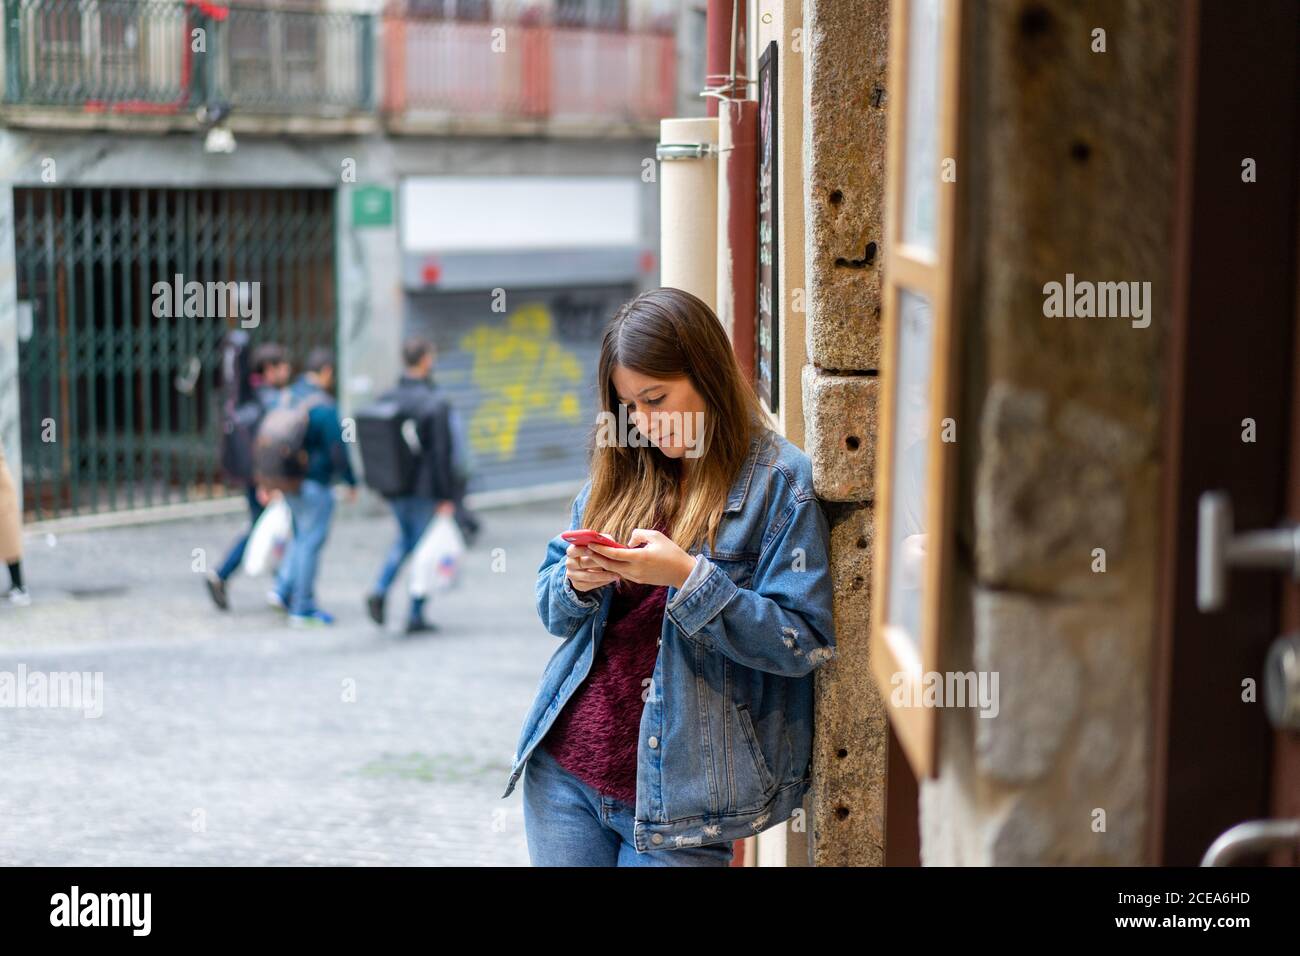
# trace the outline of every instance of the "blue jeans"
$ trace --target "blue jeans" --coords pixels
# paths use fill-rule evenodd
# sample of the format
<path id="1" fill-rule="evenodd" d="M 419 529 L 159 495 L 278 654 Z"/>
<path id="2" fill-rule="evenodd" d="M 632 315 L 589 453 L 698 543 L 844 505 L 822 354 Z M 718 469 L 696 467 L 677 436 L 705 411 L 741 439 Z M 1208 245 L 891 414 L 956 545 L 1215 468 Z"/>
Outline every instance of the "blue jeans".
<path id="1" fill-rule="evenodd" d="M 327 538 L 335 502 L 330 486 L 305 478 L 297 494 L 284 494 L 293 518 L 294 538 L 283 559 L 276 577 L 276 589 L 287 601 L 290 613 L 299 615 L 308 614 L 315 610 L 314 587 L 321 552 Z"/>
<path id="2" fill-rule="evenodd" d="M 677 849 L 661 849 L 637 852 L 633 840 L 634 808 L 612 797 L 604 796 L 565 770 L 541 744 L 529 755 L 523 781 L 523 804 L 526 836 L 531 864 L 535 866 L 729 866 L 733 855 L 733 842 L 727 841 Z"/>
<path id="3" fill-rule="evenodd" d="M 257 499 L 255 486 L 249 486 L 246 491 L 246 495 L 250 514 L 250 526 L 232 546 L 216 573 L 223 581 L 229 579 L 239 567 L 242 562 L 251 531 L 264 509 Z"/>
<path id="4" fill-rule="evenodd" d="M 374 593 L 381 595 L 386 593 L 396 576 L 402 564 L 415 548 L 433 516 L 436 504 L 432 499 L 414 496 L 406 496 L 389 499 L 389 504 L 399 527 L 399 534 L 391 548 L 374 587 Z"/>

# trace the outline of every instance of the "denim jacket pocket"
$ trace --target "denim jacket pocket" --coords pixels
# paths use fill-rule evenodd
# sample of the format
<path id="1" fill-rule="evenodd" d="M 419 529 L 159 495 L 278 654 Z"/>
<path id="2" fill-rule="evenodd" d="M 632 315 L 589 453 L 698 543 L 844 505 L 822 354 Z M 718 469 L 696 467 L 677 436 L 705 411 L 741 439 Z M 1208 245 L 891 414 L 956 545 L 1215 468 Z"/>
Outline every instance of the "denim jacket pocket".
<path id="1" fill-rule="evenodd" d="M 769 794 L 774 786 L 774 778 L 769 768 L 756 734 L 749 711 L 748 705 L 735 705 L 739 725 L 744 736 L 751 757 L 751 761 L 763 794 Z"/>

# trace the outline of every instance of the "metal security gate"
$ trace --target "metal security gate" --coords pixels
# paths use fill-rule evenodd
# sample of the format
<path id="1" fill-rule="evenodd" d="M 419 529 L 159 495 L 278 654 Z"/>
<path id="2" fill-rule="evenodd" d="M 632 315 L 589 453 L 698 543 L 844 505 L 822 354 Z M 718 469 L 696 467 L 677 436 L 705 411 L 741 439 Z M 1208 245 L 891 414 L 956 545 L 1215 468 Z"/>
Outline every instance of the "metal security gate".
<path id="1" fill-rule="evenodd" d="M 444 388 L 465 422 L 473 466 L 472 491 L 489 491 L 580 479 L 587 474 L 587 448 L 597 412 L 594 384 L 601 337 L 605 325 L 620 305 L 635 294 L 632 285 L 509 290 L 504 311 L 493 311 L 492 291 L 409 294 L 407 332 L 429 337 L 439 350 L 434 380 Z"/>
<path id="2" fill-rule="evenodd" d="M 296 189 L 146 189 L 32 188 L 14 190 L 15 238 L 19 318 L 19 389 L 25 510 L 31 519 L 179 502 L 227 494 L 217 464 L 220 427 L 217 396 L 220 341 L 228 329 L 247 328 L 253 342 L 278 341 L 289 347 L 299 363 L 310 346 L 335 344 L 333 191 Z"/>

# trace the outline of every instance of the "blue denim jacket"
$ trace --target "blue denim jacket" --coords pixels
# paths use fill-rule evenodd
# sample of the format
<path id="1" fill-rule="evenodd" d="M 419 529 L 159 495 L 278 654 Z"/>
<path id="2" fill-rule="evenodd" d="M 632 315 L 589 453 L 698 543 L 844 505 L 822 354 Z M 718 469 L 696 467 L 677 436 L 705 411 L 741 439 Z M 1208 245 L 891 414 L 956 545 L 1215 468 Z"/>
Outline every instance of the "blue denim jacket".
<path id="1" fill-rule="evenodd" d="M 642 714 L 638 744 L 634 836 L 637 851 L 693 846 L 748 837 L 785 821 L 799 807 L 810 782 L 814 708 L 812 671 L 835 655 L 828 520 L 813 491 L 811 463 L 799 449 L 773 431 L 756 440 L 730 492 L 714 548 L 696 548 L 697 566 L 681 589 L 669 588 L 655 667 Z M 589 672 L 611 603 L 611 585 L 582 595 L 569 584 L 564 563 L 567 541 L 553 537 L 537 574 L 537 610 L 548 631 L 563 640 L 544 670 L 535 700 L 524 721 L 504 797 L 512 793 L 530 755 Z M 588 481 L 573 503 L 570 528 L 577 528 L 591 487 Z"/>

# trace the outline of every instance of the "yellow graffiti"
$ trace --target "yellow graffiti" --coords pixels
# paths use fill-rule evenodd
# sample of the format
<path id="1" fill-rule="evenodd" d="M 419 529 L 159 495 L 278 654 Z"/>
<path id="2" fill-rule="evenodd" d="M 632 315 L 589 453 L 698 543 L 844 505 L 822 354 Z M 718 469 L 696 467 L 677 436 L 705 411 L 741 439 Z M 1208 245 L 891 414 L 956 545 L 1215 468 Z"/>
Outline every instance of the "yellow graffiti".
<path id="1" fill-rule="evenodd" d="M 544 304 L 534 303 L 522 306 L 507 317 L 506 330 L 482 324 L 461 339 L 460 347 L 473 356 L 472 382 L 484 395 L 469 423 L 470 443 L 476 453 L 493 453 L 505 460 L 514 456 L 520 427 L 528 416 L 565 422 L 578 422 L 580 413 L 578 397 L 574 388 L 581 382 L 582 370 L 578 357 L 563 348 L 553 336 L 552 319 Z"/>

